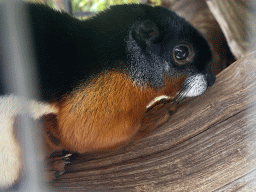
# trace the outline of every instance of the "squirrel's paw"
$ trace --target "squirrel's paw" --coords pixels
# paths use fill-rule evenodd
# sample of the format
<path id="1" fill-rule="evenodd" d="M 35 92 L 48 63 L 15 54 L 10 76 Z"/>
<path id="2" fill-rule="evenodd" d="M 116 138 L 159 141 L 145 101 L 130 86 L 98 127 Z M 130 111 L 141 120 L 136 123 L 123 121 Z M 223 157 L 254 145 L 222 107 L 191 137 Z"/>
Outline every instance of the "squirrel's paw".
<path id="1" fill-rule="evenodd" d="M 65 172 L 65 166 L 70 163 L 69 158 L 72 154 L 65 154 L 67 155 L 58 156 L 54 156 L 47 159 L 46 165 L 46 169 L 44 170 L 45 178 L 46 181 L 49 182 L 56 180 L 60 176 Z"/>

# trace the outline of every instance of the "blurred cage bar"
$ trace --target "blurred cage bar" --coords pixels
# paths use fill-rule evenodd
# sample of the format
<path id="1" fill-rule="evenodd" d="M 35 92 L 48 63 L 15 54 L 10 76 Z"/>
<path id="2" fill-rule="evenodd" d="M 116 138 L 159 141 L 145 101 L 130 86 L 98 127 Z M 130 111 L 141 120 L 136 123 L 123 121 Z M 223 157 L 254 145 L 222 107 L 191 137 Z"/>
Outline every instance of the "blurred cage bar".
<path id="1" fill-rule="evenodd" d="M 29 191 L 27 192 L 54 191 L 51 187 L 44 182 L 43 173 L 43 163 L 39 157 L 44 150 L 44 140 L 38 140 L 38 135 L 42 135 L 42 131 L 28 115 L 28 102 L 30 99 L 39 100 L 38 82 L 37 75 L 36 64 L 34 56 L 34 50 L 31 42 L 32 42 L 30 26 L 28 15 L 26 8 L 22 0 L 0 0 L 0 76 L 0 92 L 4 94 L 12 94 L 23 97 L 22 107 L 25 115 L 19 116 L 18 135 L 18 140 L 22 145 L 21 157 L 23 168 L 22 166 L 21 180 L 16 185 L 5 191 Z M 60 8 L 72 15 L 71 0 L 62 0 Z"/>
<path id="2" fill-rule="evenodd" d="M 22 145 L 22 155 L 23 165 L 21 179 L 16 185 L 8 190 L 6 191 L 26 191 L 30 192 L 41 191 L 52 191 L 50 187 L 46 185 L 43 179 L 43 163 L 39 157 L 44 150 L 43 140 L 38 140 L 40 134 L 42 134 L 40 127 L 36 126 L 29 116 L 28 113 L 27 102 L 31 99 L 39 99 L 38 90 L 38 83 L 35 59 L 34 58 L 34 50 L 32 46 L 31 32 L 26 7 L 22 1 L 12 1 L 0 0 L 0 47 L 1 55 L 0 53 L 1 71 L 0 70 L 1 78 L 1 92 L 8 94 L 12 93 L 15 95 L 21 96 L 23 99 L 22 107 L 25 115 L 22 115 L 19 120 L 19 132 L 18 139 Z M 65 0 L 65 8 L 71 14 L 71 5 L 69 0 Z"/>
<path id="3" fill-rule="evenodd" d="M 9 191 L 48 191 L 41 178 L 42 168 L 42 164 L 38 160 L 39 153 L 44 150 L 40 148 L 41 144 L 37 145 L 34 143 L 41 142 L 36 139 L 40 132 L 39 127 L 34 125 L 28 114 L 27 101 L 32 98 L 35 99 L 39 98 L 37 85 L 36 68 L 33 51 L 31 35 L 26 8 L 22 2 L 23 1 L 9 1 L 1 0 L 0 33 L 1 37 L 0 41 L 2 70 L 3 88 L 5 93 L 13 93 L 24 98 L 22 107 L 25 115 L 20 116 L 20 122 L 18 126 L 20 133 L 18 137 L 22 144 L 23 167 L 21 180 L 16 187 L 11 188 Z"/>
<path id="4" fill-rule="evenodd" d="M 55 7 L 58 9 L 60 9 L 72 15 L 73 15 L 72 6 L 71 0 L 54 0 L 55 4 Z M 47 1 L 46 2 L 47 4 Z"/>
<path id="5" fill-rule="evenodd" d="M 32 41 L 30 33 L 30 29 L 28 20 L 28 16 L 26 12 L 26 7 L 22 4 L 22 0 L 18 1 L 1 0 L 0 9 L 0 41 L 1 77 L 0 77 L 2 86 L 6 93 L 12 93 L 24 97 L 24 111 L 28 110 L 27 108 L 26 101 L 31 98 L 35 99 L 39 98 L 37 83 L 38 82 L 37 77 L 32 74 L 36 74 L 36 66 L 33 54 L 34 50 L 30 42 Z M 6 191 L 26 191 L 30 192 L 49 191 L 54 191 L 49 186 L 45 185 L 42 179 L 42 162 L 37 161 L 39 152 L 44 150 L 37 147 L 43 145 L 37 145 L 33 144 L 40 142 L 35 139 L 37 135 L 41 134 L 39 128 L 35 126 L 28 116 L 22 116 L 20 123 L 21 137 L 23 148 L 24 173 L 19 184 Z M 67 12 L 72 13 L 70 0 L 65 0 L 65 8 Z M 256 29 L 256 18 L 248 18 L 249 25 Z M 254 11 L 256 10 L 256 2 L 253 0 L 249 0 Z M 255 41 L 256 33 L 255 29 L 250 37 L 251 41 Z M 254 46 L 253 50 L 256 50 Z"/>

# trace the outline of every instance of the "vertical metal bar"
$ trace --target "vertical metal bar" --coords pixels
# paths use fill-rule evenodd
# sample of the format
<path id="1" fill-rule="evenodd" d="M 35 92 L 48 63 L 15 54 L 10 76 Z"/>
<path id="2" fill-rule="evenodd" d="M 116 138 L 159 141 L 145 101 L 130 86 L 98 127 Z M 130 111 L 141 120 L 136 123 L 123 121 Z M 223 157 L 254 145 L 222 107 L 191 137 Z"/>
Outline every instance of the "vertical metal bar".
<path id="1" fill-rule="evenodd" d="M 3 57 L 3 68 L 4 70 L 6 87 L 8 91 L 24 98 L 23 108 L 25 112 L 29 112 L 26 103 L 29 98 L 38 99 L 37 82 L 35 63 L 33 56 L 33 50 L 31 44 L 30 28 L 29 25 L 25 7 L 21 2 L 13 1 L 9 1 L 1 0 L 1 25 L 0 29 L 1 35 L 1 46 Z M 32 122 L 28 115 L 21 118 L 20 128 L 22 144 L 24 148 L 23 155 L 24 153 L 25 175 L 21 184 L 21 191 L 46 191 L 42 182 L 41 175 L 42 171 L 42 162 L 39 162 L 39 153 L 44 150 L 39 147 L 42 146 L 36 138 L 39 133 L 38 127 L 34 127 Z"/>
<path id="2" fill-rule="evenodd" d="M 66 12 L 70 14 L 71 15 L 73 15 L 72 7 L 71 0 L 65 0 L 64 4 L 65 2 L 65 8 Z"/>
<path id="3" fill-rule="evenodd" d="M 68 13 L 72 15 L 73 14 L 72 11 L 72 5 L 70 0 L 55 0 L 54 3 L 54 4 L 58 10 L 66 11 Z"/>

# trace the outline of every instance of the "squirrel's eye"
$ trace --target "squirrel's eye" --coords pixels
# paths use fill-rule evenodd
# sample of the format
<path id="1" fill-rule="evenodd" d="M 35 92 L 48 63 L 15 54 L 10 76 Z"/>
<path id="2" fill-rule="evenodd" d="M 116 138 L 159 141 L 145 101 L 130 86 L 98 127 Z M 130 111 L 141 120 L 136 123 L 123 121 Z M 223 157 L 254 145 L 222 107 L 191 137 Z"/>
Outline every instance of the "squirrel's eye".
<path id="1" fill-rule="evenodd" d="M 186 44 L 179 44 L 174 47 L 172 55 L 173 55 L 173 58 L 176 64 L 181 65 L 186 64 L 190 62 L 191 62 L 194 56 L 194 52 L 191 46 L 190 46 Z"/>

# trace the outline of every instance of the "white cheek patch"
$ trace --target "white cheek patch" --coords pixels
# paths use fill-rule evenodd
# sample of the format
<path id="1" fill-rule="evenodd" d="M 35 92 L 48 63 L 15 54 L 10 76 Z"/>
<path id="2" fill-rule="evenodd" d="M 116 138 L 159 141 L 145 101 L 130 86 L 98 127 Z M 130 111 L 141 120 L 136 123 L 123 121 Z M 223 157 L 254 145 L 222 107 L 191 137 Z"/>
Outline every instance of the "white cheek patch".
<path id="1" fill-rule="evenodd" d="M 207 87 L 207 81 L 205 75 L 199 74 L 197 74 L 192 76 L 188 78 L 187 78 L 184 84 L 186 87 L 182 94 L 185 97 L 194 97 L 202 94 L 206 91 Z"/>

